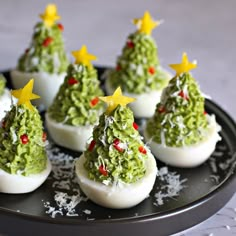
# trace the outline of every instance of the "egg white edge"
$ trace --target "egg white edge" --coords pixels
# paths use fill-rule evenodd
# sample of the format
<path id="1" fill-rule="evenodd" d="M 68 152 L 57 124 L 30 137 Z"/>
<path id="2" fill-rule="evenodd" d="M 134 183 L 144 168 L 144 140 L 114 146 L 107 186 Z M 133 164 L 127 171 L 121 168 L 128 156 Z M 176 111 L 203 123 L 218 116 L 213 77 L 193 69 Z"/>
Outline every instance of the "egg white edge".
<path id="1" fill-rule="evenodd" d="M 0 180 L 1 178 L 0 185 L 0 192 L 2 193 L 15 194 L 19 194 L 31 192 L 38 188 L 38 187 L 42 185 L 47 178 L 51 171 L 51 164 L 48 158 L 47 161 L 46 169 L 41 172 L 37 174 L 33 174 L 28 176 L 23 176 L 19 174 L 10 174 L 5 171 L 1 169 L 0 170 Z"/>
<path id="2" fill-rule="evenodd" d="M 59 123 L 55 121 L 51 118 L 50 117 L 48 113 L 46 113 L 45 116 L 46 125 L 50 135 L 54 141 L 56 143 L 64 147 L 77 151 L 84 151 L 86 148 L 87 142 L 91 139 L 93 130 L 94 127 L 97 123 L 93 125 L 79 126 L 73 126 L 61 123 Z"/>
<path id="3" fill-rule="evenodd" d="M 130 93 L 123 91 L 123 95 L 137 99 L 135 101 L 127 105 L 132 109 L 135 118 L 150 118 L 155 113 L 156 105 L 160 101 L 162 93 L 162 90 L 156 90 L 140 94 Z M 108 94 L 113 94 L 113 93 L 115 90 L 116 89 L 112 87 L 111 83 L 111 79 L 107 78 L 106 77 L 105 84 L 105 88 Z M 169 74 L 168 72 L 165 73 Z"/>
<path id="4" fill-rule="evenodd" d="M 28 80 L 34 79 L 34 93 L 35 93 L 40 96 L 40 99 L 34 100 L 31 102 L 35 105 L 41 105 L 43 104 L 46 108 L 50 106 L 60 87 L 60 86 L 64 81 L 66 74 L 65 72 L 60 74 L 54 73 L 51 74 L 46 72 L 35 72 L 31 73 L 27 72 L 22 72 L 16 69 L 9 72 L 12 80 L 13 87 L 17 89 L 22 88 L 30 81 Z"/>
<path id="5" fill-rule="evenodd" d="M 123 183 L 117 185 L 109 186 L 99 182 L 88 179 L 87 172 L 84 167 L 85 158 L 83 154 L 75 161 L 75 170 L 78 178 L 79 184 L 82 190 L 87 196 L 91 200 L 99 205 L 109 208 L 118 209 L 130 208 L 138 204 L 148 197 L 154 185 L 157 174 L 157 170 L 156 163 L 155 159 L 152 154 L 148 150 L 147 168 L 146 173 L 143 178 L 136 182 L 131 184 L 127 184 Z"/>
<path id="6" fill-rule="evenodd" d="M 209 128 L 209 132 L 207 137 L 203 140 L 196 144 L 182 147 L 171 147 L 161 144 L 156 143 L 152 139 L 148 134 L 145 127 L 144 130 L 144 137 L 146 142 L 147 142 L 156 158 L 165 163 L 172 166 L 184 168 L 189 168 L 198 166 L 205 162 L 210 156 L 214 152 L 217 142 L 221 140 L 221 136 L 218 134 L 221 130 L 221 126 L 216 122 L 214 113 L 213 115 L 208 115 Z"/>

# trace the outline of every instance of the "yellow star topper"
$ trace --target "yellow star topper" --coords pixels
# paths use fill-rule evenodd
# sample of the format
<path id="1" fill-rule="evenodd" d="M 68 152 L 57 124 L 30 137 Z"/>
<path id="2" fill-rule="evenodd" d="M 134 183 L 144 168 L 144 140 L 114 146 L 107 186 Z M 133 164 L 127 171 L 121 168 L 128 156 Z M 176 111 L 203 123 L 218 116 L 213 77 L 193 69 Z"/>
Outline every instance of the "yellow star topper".
<path id="1" fill-rule="evenodd" d="M 98 98 L 101 100 L 106 103 L 107 103 L 108 106 L 106 112 L 108 114 L 110 114 L 118 105 L 125 106 L 129 103 L 130 103 L 136 100 L 135 98 L 127 97 L 122 95 L 122 92 L 120 87 L 118 87 L 115 91 L 112 96 L 100 97 Z"/>
<path id="2" fill-rule="evenodd" d="M 37 95 L 33 93 L 32 93 L 34 81 L 32 78 L 22 89 L 14 90 L 11 91 L 11 95 L 18 99 L 18 101 L 17 105 L 26 105 L 31 111 L 34 108 L 30 101 L 31 100 L 37 99 L 41 97 Z"/>
<path id="3" fill-rule="evenodd" d="M 60 18 L 60 17 L 57 13 L 57 6 L 54 4 L 48 4 L 46 8 L 45 7 L 45 12 L 42 14 L 40 14 L 41 19 L 43 20 L 45 25 L 48 27 L 50 27 L 54 25 L 55 21 L 59 20 Z"/>
<path id="4" fill-rule="evenodd" d="M 182 62 L 179 64 L 171 64 L 169 65 L 172 69 L 176 71 L 176 76 L 178 76 L 182 73 L 189 72 L 191 70 L 196 68 L 198 64 L 189 62 L 188 58 L 186 53 L 184 52 L 182 56 Z"/>
<path id="5" fill-rule="evenodd" d="M 154 21 L 151 17 L 150 13 L 147 11 L 146 10 L 142 18 L 136 19 L 133 20 L 133 23 L 138 26 L 138 30 L 140 33 L 144 33 L 150 35 L 151 35 L 153 29 L 160 25 L 160 21 Z"/>
<path id="6" fill-rule="evenodd" d="M 72 55 L 74 56 L 75 60 L 75 64 L 80 64 L 80 63 L 86 66 L 92 66 L 91 61 L 93 60 L 97 60 L 97 57 L 95 55 L 91 54 L 90 55 L 87 51 L 87 49 L 86 45 L 83 45 L 80 50 L 76 51 L 72 51 Z"/>

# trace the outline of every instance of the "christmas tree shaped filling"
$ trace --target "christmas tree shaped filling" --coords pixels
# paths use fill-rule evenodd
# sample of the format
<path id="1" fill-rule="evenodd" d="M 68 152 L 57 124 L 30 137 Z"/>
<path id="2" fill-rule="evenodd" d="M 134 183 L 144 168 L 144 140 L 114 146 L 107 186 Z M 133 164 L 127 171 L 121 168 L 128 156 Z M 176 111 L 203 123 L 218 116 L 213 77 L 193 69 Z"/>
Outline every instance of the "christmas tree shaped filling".
<path id="1" fill-rule="evenodd" d="M 26 176 L 39 173 L 43 171 L 46 167 L 47 159 L 45 148 L 46 135 L 43 131 L 42 123 L 41 118 L 36 108 L 31 105 L 30 100 L 35 99 L 40 97 L 32 93 L 33 84 L 33 80 L 30 81 L 23 89 L 17 90 L 12 91 L 12 95 L 19 99 L 17 105 L 14 105 L 3 120 L 2 125 L 0 129 L 0 168 L 7 172 L 11 174 L 20 174 Z"/>
<path id="2" fill-rule="evenodd" d="M 40 15 L 43 21 L 36 24 L 30 46 L 26 49 L 24 53 L 20 58 L 18 62 L 18 70 L 25 72 L 38 72 L 59 73 L 65 72 L 69 63 L 65 51 L 64 46 L 64 42 L 62 36 L 62 32 L 64 28 L 62 24 L 56 24 L 55 22 L 61 18 L 57 13 L 57 7 L 53 4 L 49 4 L 46 8 L 44 14 Z"/>
<path id="3" fill-rule="evenodd" d="M 106 112 L 100 116 L 99 123 L 94 129 L 93 134 L 93 139 L 87 149 L 84 153 L 86 160 L 84 167 L 88 171 L 90 179 L 102 182 L 103 184 L 108 185 L 116 184 L 121 182 L 126 183 L 133 183 L 144 177 L 146 170 L 146 163 L 148 150 L 147 150 L 137 129 L 138 127 L 136 123 L 134 123 L 133 112 L 125 105 L 135 100 L 131 98 L 123 96 L 120 88 L 118 88 L 112 96 L 99 98 L 108 104 L 108 108 Z"/>
<path id="4" fill-rule="evenodd" d="M 88 53 L 85 45 L 80 49 L 82 50 L 72 52 L 72 53 L 76 60 L 74 64 L 69 65 L 67 72 L 67 76 L 65 77 L 64 82 L 61 86 L 54 100 L 52 105 L 48 108 L 48 113 L 51 118 L 59 123 L 63 122 L 65 124 L 76 126 L 87 125 L 96 123 L 98 119 L 98 114 L 103 108 L 103 104 L 99 101 L 98 96 L 104 95 L 99 86 L 100 83 L 97 77 L 97 71 L 89 61 L 97 59 L 94 55 Z"/>
<path id="5" fill-rule="evenodd" d="M 176 72 L 176 76 L 170 81 L 168 86 L 164 89 L 160 103 L 157 104 L 155 113 L 152 119 L 149 120 L 147 124 L 147 132 L 149 137 L 152 137 L 155 142 L 161 144 L 173 147 L 180 147 L 197 143 L 206 137 L 208 130 L 208 122 L 205 110 L 204 109 L 204 99 L 197 83 L 190 73 L 188 71 L 195 68 L 196 64 L 189 62 L 186 54 L 184 52 L 181 64 L 170 65 Z"/>
<path id="6" fill-rule="evenodd" d="M 127 39 L 126 44 L 123 48 L 122 53 L 118 58 L 116 68 L 108 72 L 108 76 L 109 80 L 114 88 L 121 86 L 122 90 L 130 93 L 134 93 L 139 94 L 148 92 L 154 90 L 161 90 L 166 86 L 168 82 L 169 76 L 161 67 L 159 63 L 157 51 L 157 47 L 156 43 L 154 39 L 151 35 L 152 30 L 159 25 L 160 22 L 152 20 L 149 12 L 145 12 L 144 16 L 140 19 L 135 19 L 134 22 L 137 25 L 138 29 L 137 31 L 129 35 Z"/>

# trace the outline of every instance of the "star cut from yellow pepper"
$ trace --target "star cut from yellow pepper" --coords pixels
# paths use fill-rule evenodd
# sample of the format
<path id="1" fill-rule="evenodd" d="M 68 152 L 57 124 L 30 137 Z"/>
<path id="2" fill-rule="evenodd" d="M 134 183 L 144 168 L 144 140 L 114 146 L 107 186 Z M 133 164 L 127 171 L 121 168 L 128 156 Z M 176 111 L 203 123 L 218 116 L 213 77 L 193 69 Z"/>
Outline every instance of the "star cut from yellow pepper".
<path id="1" fill-rule="evenodd" d="M 45 7 L 45 12 L 42 14 L 40 14 L 41 19 L 43 20 L 45 25 L 48 27 L 50 27 L 54 25 L 55 23 L 55 21 L 59 20 L 61 18 L 57 13 L 57 6 L 54 4 L 48 4 L 46 8 Z"/>
<path id="2" fill-rule="evenodd" d="M 72 55 L 74 56 L 75 60 L 75 64 L 80 64 L 80 63 L 86 66 L 92 66 L 91 61 L 93 60 L 97 60 L 97 57 L 95 55 L 91 54 L 90 55 L 87 51 L 87 49 L 86 45 L 83 45 L 80 50 L 76 51 L 72 51 Z"/>
<path id="3" fill-rule="evenodd" d="M 160 21 L 154 21 L 151 17 L 150 13 L 147 11 L 146 10 L 142 18 L 136 19 L 133 20 L 133 23 L 138 26 L 138 30 L 140 33 L 144 33 L 150 35 L 151 35 L 153 29 L 157 27 L 159 24 L 160 26 Z"/>
<path id="4" fill-rule="evenodd" d="M 191 70 L 196 68 L 198 64 L 189 62 L 187 54 L 184 52 L 182 55 L 182 62 L 179 64 L 171 64 L 169 65 L 172 69 L 176 71 L 176 76 L 178 76 L 182 73 L 189 72 Z"/>
<path id="5" fill-rule="evenodd" d="M 122 92 L 120 87 L 118 87 L 113 94 L 114 95 L 103 97 L 99 97 L 99 99 L 106 103 L 107 103 L 108 107 L 107 108 L 106 113 L 109 114 L 119 105 L 124 106 L 124 107 L 128 104 L 136 100 L 137 99 L 125 96 L 122 95 Z"/>
<path id="6" fill-rule="evenodd" d="M 11 95 L 18 99 L 18 101 L 17 105 L 25 105 L 31 110 L 33 110 L 33 106 L 30 101 L 31 100 L 37 99 L 41 97 L 33 93 L 32 92 L 34 83 L 34 79 L 31 79 L 22 89 L 14 90 L 11 91 Z"/>

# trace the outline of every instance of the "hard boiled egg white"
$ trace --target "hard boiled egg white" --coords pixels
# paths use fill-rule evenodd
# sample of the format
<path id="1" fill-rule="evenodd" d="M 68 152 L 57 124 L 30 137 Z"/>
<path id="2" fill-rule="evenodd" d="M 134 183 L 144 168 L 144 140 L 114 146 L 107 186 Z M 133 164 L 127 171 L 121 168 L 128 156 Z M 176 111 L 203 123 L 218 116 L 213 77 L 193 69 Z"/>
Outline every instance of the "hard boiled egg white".
<path id="1" fill-rule="evenodd" d="M 141 94 L 129 93 L 124 91 L 123 94 L 123 95 L 137 99 L 135 101 L 129 104 L 129 106 L 132 110 L 135 118 L 147 118 L 152 117 L 155 111 L 156 105 L 160 100 L 162 92 L 162 90 L 156 90 Z M 115 88 L 113 88 L 111 84 L 110 79 L 107 79 L 105 83 L 105 88 L 108 94 L 112 94 L 114 92 Z"/>
<path id="2" fill-rule="evenodd" d="M 92 135 L 94 125 L 78 126 L 78 127 L 65 124 L 61 123 L 59 123 L 50 118 L 48 114 L 45 115 L 46 125 L 50 135 L 56 144 L 77 151 L 83 151 L 86 149 L 86 145 L 88 140 Z"/>
<path id="3" fill-rule="evenodd" d="M 75 170 L 78 178 L 79 184 L 82 190 L 87 196 L 91 200 L 99 205 L 109 208 L 118 209 L 129 208 L 134 206 L 138 204 L 147 198 L 154 185 L 157 173 L 156 161 L 152 154 L 149 151 L 148 156 L 146 163 L 146 168 L 147 166 L 146 172 L 143 178 L 136 182 L 131 184 L 126 184 L 124 183 L 116 185 L 109 186 L 104 184 L 100 182 L 94 181 L 88 178 L 88 174 L 86 169 L 84 168 L 85 158 L 82 154 L 79 159 L 76 160 L 75 165 Z"/>
<path id="4" fill-rule="evenodd" d="M 40 173 L 27 176 L 23 176 L 19 174 L 10 174 L 1 169 L 0 170 L 0 192 L 5 193 L 14 194 L 18 194 L 31 192 L 38 188 L 47 178 L 51 170 L 51 165 L 49 160 L 48 159 L 46 169 Z"/>
<path id="5" fill-rule="evenodd" d="M 209 124 L 209 130 L 208 134 L 205 139 L 196 144 L 182 147 L 170 147 L 163 144 L 159 144 L 153 141 L 148 135 L 145 130 L 144 135 L 146 141 L 150 139 L 149 144 L 153 154 L 161 161 L 172 166 L 186 168 L 195 167 L 200 165 L 207 160 L 214 151 L 217 143 L 221 138 L 218 133 L 222 129 L 216 122 L 214 115 L 210 116 L 208 114 Z"/>
<path id="6" fill-rule="evenodd" d="M 5 89 L 3 94 L 4 95 L 0 96 L 0 120 L 5 117 L 7 110 L 8 112 L 11 108 L 12 103 L 16 103 L 16 99 L 13 97 L 11 97 L 10 91 L 7 89 Z"/>
<path id="7" fill-rule="evenodd" d="M 30 79 L 34 78 L 34 93 L 35 93 L 40 96 L 40 99 L 35 100 L 31 101 L 36 105 L 40 105 L 43 104 L 46 108 L 50 106 L 59 89 L 60 86 L 63 82 L 66 75 L 66 73 L 56 74 L 50 74 L 46 72 L 38 72 L 30 73 L 22 72 L 17 70 L 13 70 L 12 72 L 11 70 L 11 75 L 13 86 L 14 88 L 18 89 L 23 87 L 28 83 Z"/>

